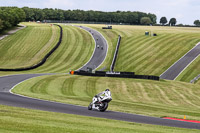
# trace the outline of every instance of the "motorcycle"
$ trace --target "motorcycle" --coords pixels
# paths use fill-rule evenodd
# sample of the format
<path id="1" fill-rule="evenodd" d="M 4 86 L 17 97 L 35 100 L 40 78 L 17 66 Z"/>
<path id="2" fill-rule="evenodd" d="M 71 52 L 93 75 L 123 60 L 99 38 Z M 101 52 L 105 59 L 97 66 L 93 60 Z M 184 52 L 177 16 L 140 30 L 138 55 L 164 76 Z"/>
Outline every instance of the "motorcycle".
<path id="1" fill-rule="evenodd" d="M 90 103 L 88 107 L 88 111 L 89 110 L 95 109 L 102 112 L 106 111 L 107 107 L 108 109 L 108 104 L 112 99 L 113 98 L 109 98 L 105 99 L 101 99 L 100 101 L 96 101 L 93 105 L 93 102 Z"/>

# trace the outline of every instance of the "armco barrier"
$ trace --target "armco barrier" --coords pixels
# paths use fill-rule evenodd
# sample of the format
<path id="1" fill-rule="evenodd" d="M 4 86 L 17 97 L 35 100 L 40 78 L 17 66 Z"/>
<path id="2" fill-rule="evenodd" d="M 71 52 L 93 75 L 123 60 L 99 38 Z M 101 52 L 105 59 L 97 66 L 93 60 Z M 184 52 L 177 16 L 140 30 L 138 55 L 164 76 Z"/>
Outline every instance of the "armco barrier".
<path id="1" fill-rule="evenodd" d="M 113 60 L 111 65 L 110 70 L 113 72 L 116 61 L 118 53 L 121 40 L 121 36 L 119 35 L 117 44 L 114 55 Z"/>
<path id="2" fill-rule="evenodd" d="M 158 80 L 160 79 L 159 76 L 145 75 L 135 75 L 134 72 L 109 72 L 99 71 L 95 71 L 95 73 L 90 73 L 86 71 L 81 70 L 79 71 L 75 71 L 74 74 L 79 75 L 88 76 L 92 76 L 107 77 L 113 77 L 126 78 L 130 78 L 143 79 Z"/>
<path id="3" fill-rule="evenodd" d="M 56 25 L 60 28 L 60 36 L 59 40 L 54 48 L 48 53 L 46 55 L 40 62 L 32 66 L 22 68 L 8 69 L 4 68 L 0 68 L 0 71 L 20 71 L 31 70 L 36 68 L 44 64 L 50 55 L 52 55 L 55 50 L 59 47 L 62 41 L 62 37 L 63 33 L 62 28 L 60 25 Z"/>

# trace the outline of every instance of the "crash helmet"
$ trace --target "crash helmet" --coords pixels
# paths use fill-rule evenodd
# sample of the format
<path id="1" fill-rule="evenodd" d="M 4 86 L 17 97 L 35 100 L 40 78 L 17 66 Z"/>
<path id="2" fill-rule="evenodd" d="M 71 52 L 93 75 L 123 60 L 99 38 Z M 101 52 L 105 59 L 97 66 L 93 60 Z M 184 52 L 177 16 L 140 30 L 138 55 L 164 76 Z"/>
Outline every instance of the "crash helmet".
<path id="1" fill-rule="evenodd" d="M 107 91 L 111 91 L 108 89 L 104 90 Z"/>

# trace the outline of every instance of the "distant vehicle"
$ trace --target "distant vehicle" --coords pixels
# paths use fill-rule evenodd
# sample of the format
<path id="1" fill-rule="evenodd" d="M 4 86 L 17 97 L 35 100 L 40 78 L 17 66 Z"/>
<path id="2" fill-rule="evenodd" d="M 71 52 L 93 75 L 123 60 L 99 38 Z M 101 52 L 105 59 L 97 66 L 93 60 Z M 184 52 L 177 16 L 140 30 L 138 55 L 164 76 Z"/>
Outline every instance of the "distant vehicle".
<path id="1" fill-rule="evenodd" d="M 102 27 L 102 29 L 112 29 L 112 26 L 107 25 L 109 26 L 105 27 Z"/>
<path id="2" fill-rule="evenodd" d="M 103 46 L 101 46 L 102 51 L 103 50 Z"/>
<path id="3" fill-rule="evenodd" d="M 97 45 L 97 49 L 98 48 L 101 46 Z"/>

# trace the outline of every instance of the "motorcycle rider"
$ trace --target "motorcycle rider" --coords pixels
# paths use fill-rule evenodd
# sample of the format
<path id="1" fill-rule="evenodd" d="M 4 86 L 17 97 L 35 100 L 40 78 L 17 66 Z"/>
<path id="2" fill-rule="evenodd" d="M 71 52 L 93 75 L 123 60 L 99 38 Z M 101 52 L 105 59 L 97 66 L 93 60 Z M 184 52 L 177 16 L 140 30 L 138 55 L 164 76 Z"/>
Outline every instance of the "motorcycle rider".
<path id="1" fill-rule="evenodd" d="M 106 90 L 98 94 L 93 97 L 93 100 L 92 104 L 93 104 L 98 101 L 103 101 L 103 100 L 108 98 L 112 99 L 110 90 L 108 89 L 106 89 Z"/>

